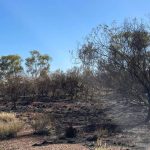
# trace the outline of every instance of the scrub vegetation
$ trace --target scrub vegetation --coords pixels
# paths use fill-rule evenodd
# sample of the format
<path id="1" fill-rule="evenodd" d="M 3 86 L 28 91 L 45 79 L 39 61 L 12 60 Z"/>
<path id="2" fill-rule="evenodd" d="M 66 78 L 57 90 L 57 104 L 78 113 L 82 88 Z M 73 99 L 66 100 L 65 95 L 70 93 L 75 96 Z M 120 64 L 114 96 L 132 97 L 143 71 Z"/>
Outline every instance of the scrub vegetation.
<path id="1" fill-rule="evenodd" d="M 142 143 L 144 139 L 143 135 L 147 136 L 149 132 L 150 110 L 150 27 L 144 22 L 134 19 L 132 20 L 126 20 L 121 24 L 114 23 L 111 25 L 100 25 L 93 29 L 91 33 L 87 37 L 84 43 L 75 51 L 76 55 L 74 55 L 75 59 L 79 62 L 80 66 L 71 68 L 65 72 L 60 70 L 53 72 L 50 70 L 52 58 L 46 54 L 42 54 L 37 50 L 30 51 L 29 57 L 23 60 L 18 54 L 4 56 L 0 56 L 0 132 L 0 139 L 5 139 L 4 144 L 8 138 L 15 137 L 21 135 L 31 136 L 33 139 L 39 137 L 43 139 L 43 143 L 35 142 L 30 146 L 43 146 L 51 144 L 66 143 L 83 143 L 89 148 L 97 150 L 103 150 L 120 149 L 135 149 L 140 146 L 134 143 Z M 110 147 L 104 144 L 100 144 L 94 147 L 98 139 L 106 141 Z"/>

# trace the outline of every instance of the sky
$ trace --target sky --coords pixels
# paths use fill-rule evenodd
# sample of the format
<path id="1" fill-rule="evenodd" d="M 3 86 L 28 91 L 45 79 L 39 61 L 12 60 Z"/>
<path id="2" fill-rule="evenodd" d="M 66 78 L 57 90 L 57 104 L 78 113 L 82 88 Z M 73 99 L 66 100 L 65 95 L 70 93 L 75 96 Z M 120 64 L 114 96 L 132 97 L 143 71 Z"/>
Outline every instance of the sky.
<path id="1" fill-rule="evenodd" d="M 69 51 L 74 51 L 78 48 L 78 43 L 83 43 L 85 36 L 89 34 L 93 28 L 100 24 L 109 24 L 115 20 L 117 22 L 122 22 L 126 18 L 144 18 L 150 16 L 150 0 L 0 0 L 0 56 L 4 55 L 13 54 L 18 54 L 24 59 L 29 57 L 29 51 L 34 50 L 39 50 L 43 54 L 47 54 L 52 57 L 51 68 L 52 72 L 53 70 L 60 69 L 65 71 L 75 65 L 71 55 Z"/>

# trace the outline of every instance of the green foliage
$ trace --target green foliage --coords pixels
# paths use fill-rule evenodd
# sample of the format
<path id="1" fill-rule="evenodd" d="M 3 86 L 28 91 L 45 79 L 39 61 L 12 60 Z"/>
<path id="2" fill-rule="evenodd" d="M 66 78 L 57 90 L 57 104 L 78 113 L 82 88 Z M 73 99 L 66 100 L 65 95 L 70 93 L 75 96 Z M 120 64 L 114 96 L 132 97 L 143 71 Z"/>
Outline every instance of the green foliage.
<path id="1" fill-rule="evenodd" d="M 48 73 L 50 66 L 49 61 L 50 63 L 51 57 L 47 55 L 41 55 L 39 51 L 35 50 L 32 51 L 30 51 L 31 56 L 27 58 L 26 59 L 26 63 L 25 63 L 27 67 L 27 71 L 30 75 L 31 74 L 32 77 L 39 77 L 37 76 L 42 75 Z"/>
<path id="2" fill-rule="evenodd" d="M 14 75 L 15 76 L 23 70 L 22 66 L 21 65 L 21 61 L 22 61 L 20 56 L 18 55 L 9 55 L 7 56 L 1 56 L 0 59 L 0 78 L 2 79 L 11 75 Z"/>
<path id="3" fill-rule="evenodd" d="M 21 57 L 19 55 L 15 55 L 1 56 L 0 59 L 0 94 L 2 94 L 4 95 L 6 100 L 11 100 L 12 103 L 13 101 L 13 109 L 16 109 L 16 102 L 20 97 L 24 96 L 29 96 L 33 98 L 35 96 L 40 93 L 41 94 L 42 93 L 47 94 L 48 92 L 48 84 L 46 84 L 45 79 L 48 79 L 48 74 L 50 66 L 49 61 L 50 63 L 51 57 L 47 55 L 41 55 L 39 51 L 34 50 L 30 52 L 31 55 L 32 56 L 26 59 L 26 64 L 27 72 L 34 77 L 36 77 L 35 80 L 29 77 L 31 77 L 31 76 L 27 77 L 25 73 L 26 73 L 25 69 L 23 73 L 23 68 L 21 63 L 22 61 Z M 47 88 L 43 87 L 44 84 L 47 85 Z M 39 83 L 41 83 L 41 87 L 40 85 Z M 43 89 L 45 88 L 46 90 Z M 38 76 L 38 80 L 37 78 Z"/>

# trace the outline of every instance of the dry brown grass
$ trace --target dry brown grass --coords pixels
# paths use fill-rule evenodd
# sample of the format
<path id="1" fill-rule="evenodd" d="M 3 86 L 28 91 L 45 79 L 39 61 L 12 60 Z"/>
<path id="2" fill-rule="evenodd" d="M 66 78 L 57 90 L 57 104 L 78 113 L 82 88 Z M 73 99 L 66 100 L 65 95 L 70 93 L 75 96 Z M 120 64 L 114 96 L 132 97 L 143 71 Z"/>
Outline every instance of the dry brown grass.
<path id="1" fill-rule="evenodd" d="M 104 142 L 100 139 L 98 139 L 94 150 L 124 150 L 124 148 L 122 147 L 117 147 L 109 146 Z"/>
<path id="2" fill-rule="evenodd" d="M 50 116 L 49 116 L 45 114 L 35 114 L 35 116 L 34 116 L 32 121 L 31 122 L 31 126 L 34 130 L 34 133 L 39 134 L 48 134 L 51 128 L 52 128 L 52 124 Z"/>
<path id="3" fill-rule="evenodd" d="M 23 125 L 23 122 L 18 119 L 14 113 L 9 113 L 3 112 L 1 113 L 0 114 L 0 139 L 4 139 L 12 137 L 14 137 L 17 135 L 17 131 L 18 132 L 22 129 Z"/>

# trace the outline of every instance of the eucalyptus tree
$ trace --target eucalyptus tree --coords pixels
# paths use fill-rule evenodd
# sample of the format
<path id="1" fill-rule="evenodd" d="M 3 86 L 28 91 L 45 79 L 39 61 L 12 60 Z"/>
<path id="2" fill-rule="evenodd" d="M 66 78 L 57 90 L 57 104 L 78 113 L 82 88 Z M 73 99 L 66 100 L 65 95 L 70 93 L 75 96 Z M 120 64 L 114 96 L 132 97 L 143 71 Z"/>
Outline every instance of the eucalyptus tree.
<path id="1" fill-rule="evenodd" d="M 21 64 L 22 60 L 20 56 L 18 55 L 9 55 L 5 56 L 1 56 L 0 59 L 0 74 L 1 82 L 1 86 L 4 86 L 0 88 L 2 90 L 1 93 L 10 99 L 13 104 L 13 109 L 16 109 L 16 102 L 20 93 L 20 89 L 21 89 L 20 85 L 21 81 L 21 75 L 20 77 L 22 70 L 23 72 L 23 68 Z"/>
<path id="2" fill-rule="evenodd" d="M 27 69 L 27 73 L 33 77 L 35 77 L 35 78 L 40 76 L 41 75 L 49 72 L 50 66 L 51 57 L 48 55 L 44 55 L 40 54 L 40 52 L 36 50 L 32 50 L 34 51 L 30 51 L 30 55 L 31 55 L 30 57 L 26 58 L 26 62 L 25 62 Z"/>
<path id="3" fill-rule="evenodd" d="M 49 75 L 50 65 L 51 57 L 49 55 L 45 54 L 44 55 L 39 52 L 40 51 L 34 50 L 32 51 L 30 51 L 30 57 L 26 58 L 25 62 L 26 68 L 26 70 L 30 78 L 30 80 L 32 83 L 31 85 L 33 86 L 32 93 L 33 98 L 37 98 L 39 96 L 48 95 L 49 78 L 48 75 Z"/>
<path id="4" fill-rule="evenodd" d="M 21 64 L 22 60 L 20 56 L 18 55 L 8 55 L 6 56 L 1 56 L 0 59 L 0 78 L 3 79 L 10 76 L 16 76 L 23 71 L 23 68 Z"/>
<path id="5" fill-rule="evenodd" d="M 79 57 L 82 62 L 85 66 L 93 66 L 93 70 L 94 69 L 101 74 L 104 74 L 110 77 L 115 84 L 114 88 L 124 89 L 121 91 L 130 91 L 131 94 L 135 94 L 141 98 L 142 103 L 146 104 L 148 109 L 148 113 L 146 121 L 150 121 L 150 29 L 146 23 L 141 22 L 136 19 L 134 19 L 130 21 L 129 20 L 120 25 L 114 24 L 110 26 L 106 25 L 100 25 L 92 31 L 92 33 L 88 36 L 87 41 L 78 51 Z"/>

